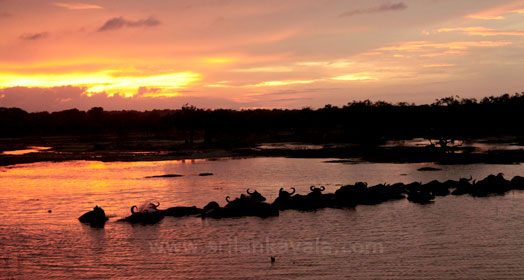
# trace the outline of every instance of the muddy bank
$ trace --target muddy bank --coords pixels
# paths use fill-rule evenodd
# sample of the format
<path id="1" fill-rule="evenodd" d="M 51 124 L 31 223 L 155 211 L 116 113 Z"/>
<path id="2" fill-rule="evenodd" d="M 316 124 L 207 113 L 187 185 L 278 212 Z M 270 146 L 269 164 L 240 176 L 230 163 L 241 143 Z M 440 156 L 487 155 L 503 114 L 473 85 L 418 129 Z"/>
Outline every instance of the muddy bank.
<path id="1" fill-rule="evenodd" d="M 275 156 L 305 158 L 333 158 L 338 160 L 332 160 L 329 162 L 352 164 L 363 162 L 388 163 L 416 163 L 433 162 L 439 164 L 472 164 L 476 163 L 499 164 L 513 164 L 524 162 L 524 150 L 511 150 L 497 149 L 485 151 L 479 151 L 475 149 L 466 148 L 447 150 L 430 147 L 378 147 L 356 146 L 349 146 L 347 147 L 341 147 L 307 150 L 273 149 L 269 150 L 251 149 L 238 149 L 237 153 L 248 156 Z"/>

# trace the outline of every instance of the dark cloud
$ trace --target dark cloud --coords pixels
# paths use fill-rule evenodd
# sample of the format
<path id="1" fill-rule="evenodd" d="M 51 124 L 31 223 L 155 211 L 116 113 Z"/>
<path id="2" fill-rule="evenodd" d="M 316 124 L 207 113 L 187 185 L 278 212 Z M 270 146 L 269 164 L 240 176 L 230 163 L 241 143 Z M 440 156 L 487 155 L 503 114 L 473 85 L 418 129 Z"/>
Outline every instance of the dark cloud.
<path id="1" fill-rule="evenodd" d="M 0 89 L 0 107 L 14 107 L 21 108 L 25 110 L 33 112 L 38 111 L 54 111 L 72 108 L 71 105 L 67 105 L 73 100 L 80 98 L 85 90 L 86 89 L 78 87 L 66 86 L 65 87 L 45 88 L 38 88 L 16 87 Z"/>
<path id="2" fill-rule="evenodd" d="M 12 14 L 5 12 L 0 12 L 0 18 L 7 18 L 12 16 Z"/>
<path id="3" fill-rule="evenodd" d="M 151 27 L 156 26 L 161 24 L 161 22 L 153 17 L 151 17 L 134 21 L 130 20 L 127 20 L 122 17 L 115 17 L 105 22 L 105 24 L 98 29 L 98 32 L 100 32 L 119 29 L 124 28 L 149 27 Z"/>
<path id="4" fill-rule="evenodd" d="M 402 2 L 397 2 L 399 3 L 386 3 L 379 6 L 372 7 L 365 9 L 358 9 L 345 12 L 339 15 L 339 17 L 347 17 L 364 14 L 368 14 L 384 12 L 393 11 L 403 10 L 407 8 L 407 5 Z"/>
<path id="5" fill-rule="evenodd" d="M 39 33 L 28 33 L 20 35 L 20 37 L 19 38 L 23 40 L 36 40 L 43 39 L 47 38 L 49 34 L 46 32 L 41 32 Z"/>

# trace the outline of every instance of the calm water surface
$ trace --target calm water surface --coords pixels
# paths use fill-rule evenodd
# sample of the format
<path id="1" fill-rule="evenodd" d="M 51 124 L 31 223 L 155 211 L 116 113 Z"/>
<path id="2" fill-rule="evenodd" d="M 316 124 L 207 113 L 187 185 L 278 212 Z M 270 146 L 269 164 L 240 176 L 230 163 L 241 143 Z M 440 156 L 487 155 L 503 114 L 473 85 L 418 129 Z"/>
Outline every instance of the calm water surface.
<path id="1" fill-rule="evenodd" d="M 253 217 L 217 220 L 194 218 L 166 218 L 157 225 L 144 226 L 113 222 L 119 218 L 127 216 L 131 206 L 152 198 L 160 201 L 162 208 L 178 205 L 202 207 L 212 199 L 224 205 L 226 195 L 237 196 L 248 188 L 257 189 L 272 202 L 281 187 L 295 187 L 299 193 L 306 193 L 310 185 L 324 185 L 330 193 L 342 185 L 364 180 L 371 184 L 454 179 L 469 176 L 479 179 L 493 173 L 503 172 L 507 178 L 524 174 L 524 165 L 489 165 L 445 166 L 438 172 L 420 172 L 416 170 L 429 164 L 352 164 L 326 163 L 324 159 L 252 158 L 215 160 L 107 163 L 88 161 L 26 164 L 0 168 L 0 202 L 4 209 L 0 214 L 0 277 L 19 279 L 75 278 L 166 279 L 484 279 L 523 279 L 524 272 L 524 192 L 512 192 L 504 196 L 474 198 L 467 196 L 438 198 L 434 204 L 422 206 L 402 200 L 374 206 L 359 206 L 353 209 L 326 209 L 314 212 L 283 211 L 279 217 L 263 219 Z M 95 229 L 81 224 L 75 219 L 95 205 L 103 207 L 108 215 L 113 216 L 103 229 Z M 180 173 L 184 177 L 147 179 L 144 176 Z M 202 172 L 212 172 L 213 176 L 199 177 Z M 276 256 L 276 263 L 270 264 L 270 256 Z"/>

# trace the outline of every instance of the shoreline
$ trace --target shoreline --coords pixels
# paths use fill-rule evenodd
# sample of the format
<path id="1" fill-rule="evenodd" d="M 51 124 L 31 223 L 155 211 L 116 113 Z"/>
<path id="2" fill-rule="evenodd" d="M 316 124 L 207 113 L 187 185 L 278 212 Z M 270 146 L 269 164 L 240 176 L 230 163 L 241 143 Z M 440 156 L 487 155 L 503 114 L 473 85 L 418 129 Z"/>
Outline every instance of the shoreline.
<path id="1" fill-rule="evenodd" d="M 156 149 L 147 150 L 141 149 L 109 150 L 83 149 L 73 149 L 61 145 L 52 146 L 48 145 L 46 150 L 17 155 L 0 154 L 0 166 L 9 166 L 19 164 L 42 162 L 58 162 L 78 160 L 90 160 L 106 162 L 157 161 L 206 159 L 212 160 L 226 158 L 276 157 L 299 158 L 329 158 L 331 163 L 356 164 L 365 162 L 378 163 L 434 163 L 438 165 L 473 164 L 518 164 L 524 162 L 524 150 L 489 150 L 485 152 L 477 152 L 463 149 L 451 151 L 446 151 L 425 147 L 376 147 L 352 146 L 330 147 L 318 149 L 262 149 L 254 147 L 226 148 L 197 147 L 185 148 L 178 147 L 172 150 Z M 30 147 L 29 145 L 25 146 L 20 145 L 20 147 Z"/>

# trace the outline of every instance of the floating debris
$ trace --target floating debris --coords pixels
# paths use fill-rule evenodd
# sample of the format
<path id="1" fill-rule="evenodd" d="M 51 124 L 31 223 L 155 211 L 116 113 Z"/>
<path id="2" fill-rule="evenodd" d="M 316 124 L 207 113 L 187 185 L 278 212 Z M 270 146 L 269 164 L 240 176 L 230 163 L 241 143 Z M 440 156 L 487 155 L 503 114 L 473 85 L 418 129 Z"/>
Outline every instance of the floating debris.
<path id="1" fill-rule="evenodd" d="M 177 177 L 181 177 L 184 175 L 176 174 L 165 174 L 161 175 L 157 175 L 144 177 L 147 178 L 166 178 Z"/>
<path id="2" fill-rule="evenodd" d="M 443 170 L 439 168 L 429 167 L 423 167 L 416 170 L 421 171 L 438 171 Z"/>

